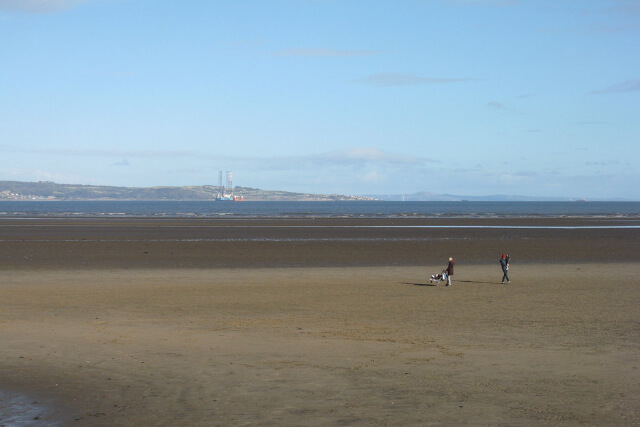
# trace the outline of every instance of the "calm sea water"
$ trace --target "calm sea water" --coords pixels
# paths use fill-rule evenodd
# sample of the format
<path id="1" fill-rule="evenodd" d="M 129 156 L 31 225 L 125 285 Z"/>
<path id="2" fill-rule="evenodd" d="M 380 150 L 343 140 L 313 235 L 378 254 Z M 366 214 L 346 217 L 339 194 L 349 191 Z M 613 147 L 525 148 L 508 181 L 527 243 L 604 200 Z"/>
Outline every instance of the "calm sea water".
<path id="1" fill-rule="evenodd" d="M 63 425 L 63 420 L 55 418 L 54 409 L 50 404 L 40 402 L 21 394 L 7 392 L 0 390 L 0 426 L 5 427 L 57 427 Z"/>
<path id="2" fill-rule="evenodd" d="M 325 202 L 232 202 L 198 201 L 179 202 L 175 201 L 0 201 L 0 218 L 17 216 L 40 217 L 62 216 L 79 217 L 87 216 L 132 217 L 245 217 L 395 217 L 482 217 L 487 216 L 508 217 L 523 217 L 534 216 L 551 217 L 574 216 L 578 217 L 615 216 L 623 217 L 640 216 L 640 202 L 393 202 L 389 201 Z"/>

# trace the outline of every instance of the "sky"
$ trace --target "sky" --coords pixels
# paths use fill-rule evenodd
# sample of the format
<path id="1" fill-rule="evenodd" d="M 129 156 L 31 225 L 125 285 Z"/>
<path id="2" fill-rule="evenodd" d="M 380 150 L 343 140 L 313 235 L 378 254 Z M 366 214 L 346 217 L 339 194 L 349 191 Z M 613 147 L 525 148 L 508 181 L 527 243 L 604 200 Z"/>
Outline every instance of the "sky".
<path id="1" fill-rule="evenodd" d="M 497 195 L 640 200 L 640 0 L 0 0 L 0 180 L 32 181 L 137 187 L 200 185 L 218 185 L 219 171 L 233 171 L 234 186 L 313 193 L 365 195 L 425 192 L 474 196 Z"/>

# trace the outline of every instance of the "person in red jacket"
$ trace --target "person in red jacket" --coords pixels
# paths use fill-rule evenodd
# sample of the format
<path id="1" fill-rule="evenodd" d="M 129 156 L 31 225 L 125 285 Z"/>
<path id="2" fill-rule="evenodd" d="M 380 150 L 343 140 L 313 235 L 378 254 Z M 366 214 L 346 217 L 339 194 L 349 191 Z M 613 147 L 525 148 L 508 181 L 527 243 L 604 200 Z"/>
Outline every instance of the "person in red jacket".
<path id="1" fill-rule="evenodd" d="M 447 270 L 446 268 L 447 274 L 447 285 L 445 286 L 451 286 L 451 277 L 454 273 L 454 260 L 451 256 L 449 259 Z"/>
<path id="2" fill-rule="evenodd" d="M 508 274 L 510 260 L 510 256 L 507 254 L 502 253 L 504 254 L 501 255 L 500 263 L 503 273 L 502 284 L 509 283 L 510 283 L 510 280 Z"/>

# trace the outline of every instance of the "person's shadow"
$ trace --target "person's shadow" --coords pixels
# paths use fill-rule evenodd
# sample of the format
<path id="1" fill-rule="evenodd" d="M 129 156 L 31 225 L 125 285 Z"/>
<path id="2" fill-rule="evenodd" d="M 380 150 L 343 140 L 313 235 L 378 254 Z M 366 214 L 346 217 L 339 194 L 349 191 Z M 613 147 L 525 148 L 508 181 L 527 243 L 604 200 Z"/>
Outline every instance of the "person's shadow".
<path id="1" fill-rule="evenodd" d="M 463 283 L 480 284 L 493 285 L 497 283 L 495 282 L 486 282 L 482 281 L 464 280 L 458 280 L 459 283 Z"/>

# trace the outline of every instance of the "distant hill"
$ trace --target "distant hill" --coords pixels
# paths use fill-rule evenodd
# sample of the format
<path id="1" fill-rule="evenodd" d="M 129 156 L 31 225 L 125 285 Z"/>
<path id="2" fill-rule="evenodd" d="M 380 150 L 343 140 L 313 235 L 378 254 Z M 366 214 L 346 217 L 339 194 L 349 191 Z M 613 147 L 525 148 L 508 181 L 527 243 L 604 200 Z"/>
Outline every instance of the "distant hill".
<path id="1" fill-rule="evenodd" d="M 36 182 L 0 181 L 0 200 L 177 200 L 183 201 L 194 200 L 213 200 L 220 190 L 217 186 L 146 187 L 126 187 L 62 184 L 45 181 Z M 310 194 L 280 191 L 263 190 L 246 187 L 234 187 L 234 193 L 238 196 L 243 196 L 246 201 L 333 201 L 374 200 L 367 197 L 331 194 Z"/>

